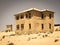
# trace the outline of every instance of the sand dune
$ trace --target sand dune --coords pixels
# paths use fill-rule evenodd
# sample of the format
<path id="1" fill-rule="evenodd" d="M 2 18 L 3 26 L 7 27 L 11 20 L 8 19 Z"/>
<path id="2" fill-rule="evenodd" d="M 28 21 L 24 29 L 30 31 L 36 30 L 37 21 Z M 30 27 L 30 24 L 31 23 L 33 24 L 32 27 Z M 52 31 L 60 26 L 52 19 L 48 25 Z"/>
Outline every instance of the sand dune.
<path id="1" fill-rule="evenodd" d="M 24 35 L 17 35 L 13 32 L 0 32 L 0 45 L 59 45 L 60 43 L 60 31 L 56 31 L 53 33 L 40 33 L 36 34 Z"/>

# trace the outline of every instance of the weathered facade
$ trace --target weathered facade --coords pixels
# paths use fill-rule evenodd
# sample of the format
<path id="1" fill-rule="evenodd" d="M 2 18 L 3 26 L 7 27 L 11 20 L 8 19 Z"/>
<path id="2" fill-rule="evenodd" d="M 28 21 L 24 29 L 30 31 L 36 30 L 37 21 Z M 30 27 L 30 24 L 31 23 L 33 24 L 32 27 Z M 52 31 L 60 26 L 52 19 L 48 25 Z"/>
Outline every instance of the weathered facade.
<path id="1" fill-rule="evenodd" d="M 8 32 L 12 31 L 12 25 L 6 25 L 6 32 Z"/>
<path id="2" fill-rule="evenodd" d="M 16 28 L 15 32 L 19 34 L 23 34 L 32 33 L 45 32 L 53 32 L 54 30 L 54 12 L 47 10 L 42 10 L 42 11 L 35 8 L 34 8 L 27 10 L 17 14 L 15 14 L 15 24 Z"/>

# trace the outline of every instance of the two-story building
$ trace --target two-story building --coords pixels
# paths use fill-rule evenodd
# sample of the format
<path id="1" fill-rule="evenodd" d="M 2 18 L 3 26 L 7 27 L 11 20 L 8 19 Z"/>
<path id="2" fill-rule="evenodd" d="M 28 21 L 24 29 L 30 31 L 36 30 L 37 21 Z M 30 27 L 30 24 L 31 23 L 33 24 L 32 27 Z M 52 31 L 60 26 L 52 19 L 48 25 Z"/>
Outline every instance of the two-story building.
<path id="1" fill-rule="evenodd" d="M 54 12 L 53 11 L 45 10 L 40 10 L 35 8 L 31 8 L 31 9 L 26 10 L 19 13 L 15 14 L 15 28 L 16 26 L 15 32 L 18 34 L 23 34 L 32 33 L 45 32 L 53 32 L 54 30 Z"/>

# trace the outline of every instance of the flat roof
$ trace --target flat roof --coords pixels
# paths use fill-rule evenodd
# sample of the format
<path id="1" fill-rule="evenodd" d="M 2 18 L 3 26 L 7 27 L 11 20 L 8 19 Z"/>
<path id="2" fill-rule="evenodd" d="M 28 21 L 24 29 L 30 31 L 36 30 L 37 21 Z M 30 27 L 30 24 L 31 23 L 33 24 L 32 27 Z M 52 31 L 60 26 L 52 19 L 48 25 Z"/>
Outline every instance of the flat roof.
<path id="1" fill-rule="evenodd" d="M 60 26 L 60 24 L 56 24 L 53 26 Z"/>

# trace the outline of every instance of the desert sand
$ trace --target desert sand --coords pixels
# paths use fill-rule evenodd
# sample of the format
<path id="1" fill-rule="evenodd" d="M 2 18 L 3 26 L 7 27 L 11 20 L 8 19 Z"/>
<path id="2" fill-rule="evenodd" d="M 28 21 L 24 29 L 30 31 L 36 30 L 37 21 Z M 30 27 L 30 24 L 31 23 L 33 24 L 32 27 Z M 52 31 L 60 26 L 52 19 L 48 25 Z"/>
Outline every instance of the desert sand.
<path id="1" fill-rule="evenodd" d="M 60 43 L 60 31 L 55 31 L 52 33 L 39 33 L 33 34 L 27 35 L 29 34 L 23 35 L 25 34 L 21 35 L 16 35 L 14 31 L 12 32 L 0 32 L 0 45 L 59 45 Z"/>

